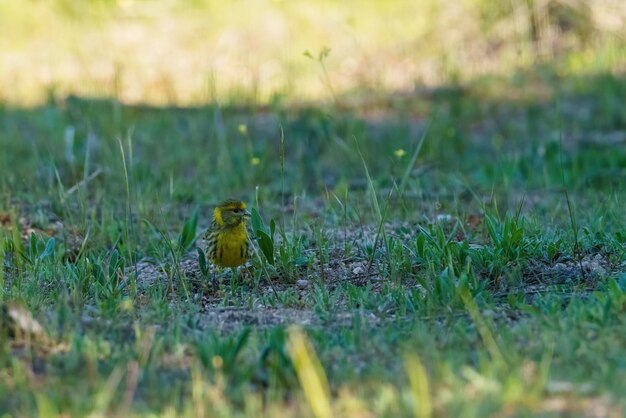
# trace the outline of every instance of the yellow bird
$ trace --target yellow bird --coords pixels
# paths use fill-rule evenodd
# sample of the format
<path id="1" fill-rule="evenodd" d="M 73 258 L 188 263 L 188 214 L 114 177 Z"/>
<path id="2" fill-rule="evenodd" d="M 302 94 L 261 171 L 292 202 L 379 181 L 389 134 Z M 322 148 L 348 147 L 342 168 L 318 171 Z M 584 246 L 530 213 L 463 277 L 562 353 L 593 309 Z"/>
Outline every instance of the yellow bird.
<path id="1" fill-rule="evenodd" d="M 204 238 L 208 242 L 207 251 L 208 258 L 215 264 L 221 267 L 228 267 L 233 268 L 244 264 L 249 257 L 250 242 L 246 226 L 246 220 L 251 215 L 246 209 L 246 205 L 242 201 L 235 199 L 227 199 L 216 207 L 213 214 L 213 220 L 211 225 L 205 234 Z"/>

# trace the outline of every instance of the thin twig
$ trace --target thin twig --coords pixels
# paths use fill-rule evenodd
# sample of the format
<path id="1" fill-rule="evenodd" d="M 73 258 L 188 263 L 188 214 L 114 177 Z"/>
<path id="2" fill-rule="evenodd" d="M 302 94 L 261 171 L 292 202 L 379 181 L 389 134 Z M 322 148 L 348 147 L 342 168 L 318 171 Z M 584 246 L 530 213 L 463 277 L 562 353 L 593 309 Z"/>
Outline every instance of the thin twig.
<path id="1" fill-rule="evenodd" d="M 102 173 L 102 169 L 98 169 L 95 171 L 86 178 L 85 178 L 70 188 L 66 191 L 66 196 L 71 194 L 78 190 L 83 185 L 88 183 L 94 179 L 99 175 Z"/>

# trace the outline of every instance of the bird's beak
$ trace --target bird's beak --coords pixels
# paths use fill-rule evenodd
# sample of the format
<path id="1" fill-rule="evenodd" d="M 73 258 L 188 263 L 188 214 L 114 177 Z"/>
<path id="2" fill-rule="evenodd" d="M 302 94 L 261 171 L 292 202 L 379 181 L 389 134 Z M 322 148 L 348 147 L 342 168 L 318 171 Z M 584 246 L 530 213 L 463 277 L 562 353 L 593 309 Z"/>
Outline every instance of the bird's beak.
<path id="1" fill-rule="evenodd" d="M 243 214 L 244 218 L 249 218 L 251 217 L 251 213 L 247 210 L 244 210 Z"/>

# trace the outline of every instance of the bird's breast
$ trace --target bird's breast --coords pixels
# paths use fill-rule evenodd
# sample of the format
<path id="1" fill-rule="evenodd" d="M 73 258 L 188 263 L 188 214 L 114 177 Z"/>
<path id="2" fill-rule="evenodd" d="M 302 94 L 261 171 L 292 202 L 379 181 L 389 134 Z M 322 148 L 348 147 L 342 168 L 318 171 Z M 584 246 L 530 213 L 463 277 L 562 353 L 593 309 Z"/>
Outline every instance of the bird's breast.
<path id="1" fill-rule="evenodd" d="M 247 234 L 245 228 L 242 224 L 242 227 L 227 229 L 218 234 L 216 245 L 215 260 L 216 263 L 223 267 L 236 267 L 245 263 L 247 256 Z"/>

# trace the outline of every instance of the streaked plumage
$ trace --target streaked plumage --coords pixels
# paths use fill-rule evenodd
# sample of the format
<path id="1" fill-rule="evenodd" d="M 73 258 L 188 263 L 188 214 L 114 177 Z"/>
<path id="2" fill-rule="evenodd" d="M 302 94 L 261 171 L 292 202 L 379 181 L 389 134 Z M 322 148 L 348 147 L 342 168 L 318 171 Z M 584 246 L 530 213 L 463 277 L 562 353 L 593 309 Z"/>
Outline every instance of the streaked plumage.
<path id="1" fill-rule="evenodd" d="M 246 218 L 250 215 L 242 201 L 235 199 L 227 199 L 215 208 L 213 215 L 213 220 L 211 225 L 205 234 L 205 239 L 208 243 L 207 248 L 207 257 L 215 264 L 222 267 L 229 267 L 233 268 L 244 264 L 249 257 L 249 250 L 250 246 L 248 234 L 246 228 Z"/>

